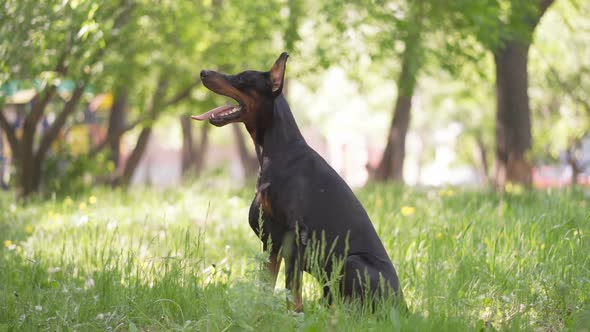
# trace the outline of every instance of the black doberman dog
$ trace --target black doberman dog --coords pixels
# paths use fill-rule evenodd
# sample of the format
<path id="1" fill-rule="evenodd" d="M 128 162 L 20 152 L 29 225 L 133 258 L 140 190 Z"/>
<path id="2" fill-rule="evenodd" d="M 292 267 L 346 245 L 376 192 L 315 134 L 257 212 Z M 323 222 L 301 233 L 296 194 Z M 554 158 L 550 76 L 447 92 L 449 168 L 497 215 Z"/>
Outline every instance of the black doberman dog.
<path id="1" fill-rule="evenodd" d="M 299 130 L 282 92 L 288 53 L 282 53 L 269 71 L 263 72 L 249 70 L 235 75 L 228 75 L 213 71 L 203 70 L 201 76 L 203 84 L 213 92 L 234 99 L 238 104 L 217 107 L 201 115 L 191 117 L 196 120 L 209 120 L 211 124 L 220 127 L 233 122 L 243 122 L 254 142 L 260 167 L 255 197 L 250 208 L 249 219 L 250 226 L 263 242 L 263 248 L 270 256 L 267 267 L 271 274 L 272 285 L 275 285 L 281 259 L 285 259 L 286 286 L 293 294 L 295 311 L 302 311 L 301 280 L 303 271 L 312 273 L 317 278 L 337 278 L 339 290 L 346 298 L 358 298 L 363 301 L 370 295 L 372 301 L 385 294 L 393 296 L 398 304 L 404 301 L 395 269 L 365 210 L 343 179 L 330 167 L 326 161 L 307 144 Z M 331 299 L 333 290 L 325 285 L 324 296 Z M 308 249 L 314 247 L 316 251 L 310 254 Z"/>

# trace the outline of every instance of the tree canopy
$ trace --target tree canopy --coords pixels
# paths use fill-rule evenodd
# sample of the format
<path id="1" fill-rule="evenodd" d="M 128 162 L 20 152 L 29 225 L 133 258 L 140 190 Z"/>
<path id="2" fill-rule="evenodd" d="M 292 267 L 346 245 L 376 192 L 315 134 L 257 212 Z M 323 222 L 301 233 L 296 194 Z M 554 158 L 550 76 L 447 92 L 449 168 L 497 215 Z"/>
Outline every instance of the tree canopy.
<path id="1" fill-rule="evenodd" d="M 375 178 L 403 179 L 406 132 L 417 132 L 427 145 L 429 131 L 453 123 L 461 125 L 461 140 L 456 149 L 458 161 L 476 165 L 484 176 L 494 178 L 492 168 L 506 170 L 502 177 L 508 181 L 526 181 L 532 164 L 555 159 L 565 150 L 571 149 L 588 132 L 590 115 L 588 97 L 588 4 L 580 0 L 552 0 L 420 1 L 325 0 L 317 2 L 298 0 L 258 2 L 213 0 L 193 1 L 112 0 L 99 2 L 86 0 L 60 1 L 7 0 L 3 2 L 0 14 L 0 86 L 0 128 L 15 161 L 18 186 L 26 193 L 37 191 L 47 170 L 46 160 L 58 157 L 51 149 L 88 108 L 91 100 L 101 93 L 113 95 L 107 135 L 91 147 L 84 158 L 94 161 L 105 153 L 118 154 L 119 139 L 131 132 L 136 141 L 124 169 L 116 176 L 122 184 L 128 183 L 144 152 L 154 126 L 165 114 L 186 114 L 194 109 L 211 107 L 219 98 L 203 91 L 198 74 L 203 67 L 235 72 L 247 68 L 264 69 L 283 49 L 300 55 L 289 76 L 313 90 L 319 86 L 318 78 L 329 68 L 342 67 L 358 87 L 356 93 L 370 101 L 377 86 L 389 85 L 395 96 L 389 103 L 391 109 L 389 133 L 384 134 L 385 152 Z M 19 106 L 16 118 L 5 109 L 17 91 L 32 91 L 32 99 Z M 377 107 L 367 113 L 383 117 L 384 107 Z M 304 117 L 308 126 L 318 116 Z"/>

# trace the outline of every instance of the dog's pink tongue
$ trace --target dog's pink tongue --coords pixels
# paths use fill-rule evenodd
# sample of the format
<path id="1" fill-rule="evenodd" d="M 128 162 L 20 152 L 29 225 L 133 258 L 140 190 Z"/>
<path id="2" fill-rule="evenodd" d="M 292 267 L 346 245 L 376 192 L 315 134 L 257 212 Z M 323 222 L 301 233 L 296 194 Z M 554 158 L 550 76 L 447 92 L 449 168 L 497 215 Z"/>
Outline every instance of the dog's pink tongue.
<path id="1" fill-rule="evenodd" d="M 208 111 L 207 112 L 200 115 L 192 116 L 191 117 L 192 119 L 200 121 L 209 119 L 218 113 L 222 112 L 233 107 L 234 106 L 228 105 L 223 105 L 225 106 L 220 106 Z"/>

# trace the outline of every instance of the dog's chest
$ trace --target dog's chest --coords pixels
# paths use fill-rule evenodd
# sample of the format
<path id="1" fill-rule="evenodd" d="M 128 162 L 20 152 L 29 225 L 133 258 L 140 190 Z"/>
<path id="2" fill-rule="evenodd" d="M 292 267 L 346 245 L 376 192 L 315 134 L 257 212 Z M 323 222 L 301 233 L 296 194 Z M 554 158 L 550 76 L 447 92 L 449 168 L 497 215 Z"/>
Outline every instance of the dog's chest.
<path id="1" fill-rule="evenodd" d="M 256 188 L 256 194 L 255 198 L 263 213 L 268 216 L 273 216 L 273 210 L 271 204 L 271 200 L 270 189 L 271 183 L 269 174 L 270 158 L 264 156 L 257 181 Z"/>
<path id="2" fill-rule="evenodd" d="M 270 182 L 265 182 L 257 184 L 256 193 L 256 201 L 262 210 L 265 215 L 272 216 L 273 212 L 271 204 L 271 201 L 269 192 Z"/>

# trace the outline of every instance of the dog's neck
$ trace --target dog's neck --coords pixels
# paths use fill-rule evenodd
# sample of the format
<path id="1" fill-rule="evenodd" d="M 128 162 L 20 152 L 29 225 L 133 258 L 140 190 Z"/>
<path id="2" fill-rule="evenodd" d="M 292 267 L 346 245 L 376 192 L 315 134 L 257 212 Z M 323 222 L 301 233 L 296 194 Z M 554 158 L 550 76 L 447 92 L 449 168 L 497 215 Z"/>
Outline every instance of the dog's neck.
<path id="1" fill-rule="evenodd" d="M 273 113 L 271 118 L 270 125 L 265 128 L 259 128 L 255 133 L 251 133 L 255 144 L 258 159 L 261 166 L 264 157 L 272 158 L 272 156 L 284 151 L 295 145 L 307 144 L 298 127 L 288 104 L 282 93 L 275 99 L 274 104 Z"/>

